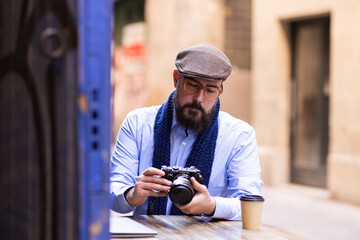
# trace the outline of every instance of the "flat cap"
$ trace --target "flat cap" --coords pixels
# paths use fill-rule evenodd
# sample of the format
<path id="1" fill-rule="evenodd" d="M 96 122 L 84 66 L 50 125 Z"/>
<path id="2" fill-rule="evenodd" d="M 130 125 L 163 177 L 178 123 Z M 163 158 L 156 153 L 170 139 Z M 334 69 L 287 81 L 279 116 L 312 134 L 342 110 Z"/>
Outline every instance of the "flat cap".
<path id="1" fill-rule="evenodd" d="M 177 56 L 175 61 L 175 65 L 179 73 L 186 76 L 198 78 L 215 81 L 224 80 L 230 75 L 231 71 L 231 65 L 230 61 L 225 54 L 215 47 L 211 45 L 207 44 L 199 44 L 184 50 L 180 51 Z"/>

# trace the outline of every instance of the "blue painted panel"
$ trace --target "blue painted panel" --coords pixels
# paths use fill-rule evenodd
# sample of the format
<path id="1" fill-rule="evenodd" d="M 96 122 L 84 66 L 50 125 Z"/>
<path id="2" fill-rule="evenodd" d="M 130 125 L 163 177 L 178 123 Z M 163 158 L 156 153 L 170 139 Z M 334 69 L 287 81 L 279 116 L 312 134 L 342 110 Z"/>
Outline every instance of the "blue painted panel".
<path id="1" fill-rule="evenodd" d="M 111 136 L 111 86 L 110 75 L 111 63 L 112 11 L 112 1 L 108 0 L 97 1 L 93 0 L 79 0 L 79 7 L 79 105 L 78 132 L 79 138 L 81 170 L 80 185 L 81 195 L 80 234 L 79 239 L 109 239 L 109 185 L 109 167 Z"/>

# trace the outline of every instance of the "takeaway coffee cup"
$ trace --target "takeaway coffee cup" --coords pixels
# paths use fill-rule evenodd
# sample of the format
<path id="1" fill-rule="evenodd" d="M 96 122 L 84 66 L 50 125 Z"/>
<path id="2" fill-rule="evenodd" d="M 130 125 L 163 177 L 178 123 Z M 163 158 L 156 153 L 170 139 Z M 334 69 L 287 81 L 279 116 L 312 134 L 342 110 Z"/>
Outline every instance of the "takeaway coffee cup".
<path id="1" fill-rule="evenodd" d="M 259 229 L 261 220 L 262 211 L 264 200 L 263 196 L 257 195 L 244 195 L 240 197 L 241 202 L 242 222 L 243 229 L 249 229 L 254 230 Z"/>

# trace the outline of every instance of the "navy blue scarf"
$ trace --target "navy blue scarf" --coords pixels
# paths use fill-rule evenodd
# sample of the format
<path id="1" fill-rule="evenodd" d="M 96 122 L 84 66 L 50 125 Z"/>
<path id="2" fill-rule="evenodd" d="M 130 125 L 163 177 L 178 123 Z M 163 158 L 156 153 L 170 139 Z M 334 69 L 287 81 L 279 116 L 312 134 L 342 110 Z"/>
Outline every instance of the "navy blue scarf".
<path id="1" fill-rule="evenodd" d="M 185 167 L 195 166 L 198 170 L 199 168 L 204 181 L 204 185 L 208 186 L 210 176 L 215 153 L 216 141 L 218 134 L 218 115 L 220 107 L 220 101 L 218 100 L 216 104 L 216 108 L 210 125 L 206 130 L 199 134 L 193 145 L 192 150 L 186 162 Z M 170 136 L 172 124 L 173 112 L 173 106 L 174 91 L 169 97 L 167 102 L 161 106 L 155 118 L 154 133 L 153 167 L 160 169 L 164 165 L 169 166 L 170 162 Z M 149 200 L 149 208 L 153 208 L 149 212 L 155 215 L 166 215 L 166 209 L 167 197 L 161 197 L 155 198 L 151 197 Z M 179 215 L 184 214 L 178 208 L 173 205 L 170 214 L 173 215 Z"/>

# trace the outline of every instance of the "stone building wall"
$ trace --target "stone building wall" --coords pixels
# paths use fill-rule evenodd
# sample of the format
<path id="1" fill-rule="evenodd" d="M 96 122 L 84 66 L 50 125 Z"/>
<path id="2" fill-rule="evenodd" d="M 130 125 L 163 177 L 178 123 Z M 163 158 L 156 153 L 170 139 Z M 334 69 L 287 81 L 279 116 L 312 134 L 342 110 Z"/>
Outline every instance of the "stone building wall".
<path id="1" fill-rule="evenodd" d="M 178 52 L 183 49 L 199 43 L 209 43 L 223 50 L 224 48 L 224 10 L 223 1 L 219 0 L 199 0 L 195 1 L 191 0 L 146 0 L 145 17 L 147 29 L 146 43 L 147 55 L 147 105 L 158 105 L 166 101 L 171 91 L 175 89 L 172 78 L 175 67 L 175 58 Z"/>
<path id="2" fill-rule="evenodd" d="M 257 133 L 263 170 L 263 178 L 267 184 L 285 183 L 290 181 L 290 133 L 289 124 L 290 120 L 291 100 L 290 69 L 289 30 L 281 23 L 285 19 L 298 19 L 326 14 L 330 14 L 330 77 L 329 94 L 330 98 L 329 133 L 329 151 L 327 159 L 327 186 L 333 198 L 360 205 L 360 150 L 359 146 L 360 138 L 360 44 L 360 1 L 356 0 L 343 1 L 339 0 L 330 1 L 324 0 L 313 1 L 296 0 L 292 1 L 284 0 L 269 1 L 253 0 L 253 10 L 252 81 L 252 118 Z"/>

